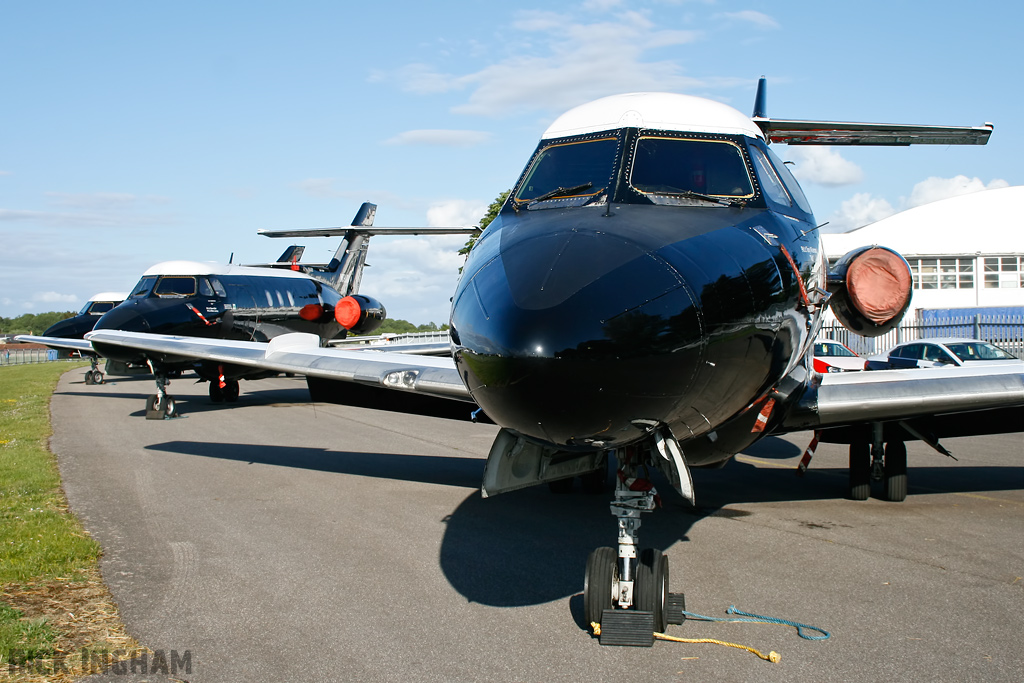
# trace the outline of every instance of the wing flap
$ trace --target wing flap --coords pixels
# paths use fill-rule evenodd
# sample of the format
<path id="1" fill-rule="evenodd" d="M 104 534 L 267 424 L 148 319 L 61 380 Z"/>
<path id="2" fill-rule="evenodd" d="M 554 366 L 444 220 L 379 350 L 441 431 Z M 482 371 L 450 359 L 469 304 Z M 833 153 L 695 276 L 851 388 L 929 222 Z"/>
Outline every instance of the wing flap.
<path id="1" fill-rule="evenodd" d="M 450 399 L 472 401 L 451 357 L 412 356 L 405 354 L 359 351 L 320 347 L 318 336 L 310 334 L 295 333 L 278 336 L 267 343 L 148 334 L 108 330 L 90 332 L 87 336 L 92 341 L 150 352 L 246 366 L 265 370 L 353 382 Z"/>

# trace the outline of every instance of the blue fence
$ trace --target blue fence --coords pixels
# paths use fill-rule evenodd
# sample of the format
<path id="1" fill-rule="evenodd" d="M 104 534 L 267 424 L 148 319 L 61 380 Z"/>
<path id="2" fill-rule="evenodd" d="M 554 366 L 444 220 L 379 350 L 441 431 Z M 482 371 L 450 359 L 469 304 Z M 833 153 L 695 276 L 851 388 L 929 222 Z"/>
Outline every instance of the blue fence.
<path id="1" fill-rule="evenodd" d="M 898 344 L 919 339 L 941 337 L 973 338 L 991 342 L 1019 358 L 1024 358 L 1024 315 L 971 315 L 945 318 L 935 318 L 922 322 L 906 322 L 888 333 L 876 338 L 867 338 L 851 333 L 838 323 L 828 324 L 822 327 L 819 337 L 840 341 L 862 356 L 884 353 Z"/>
<path id="2" fill-rule="evenodd" d="M 41 349 L 35 348 L 23 349 L 17 348 L 17 345 L 4 345 L 0 347 L 0 366 L 29 364 L 30 363 L 38 363 L 54 361 L 58 361 L 58 351 L 51 349 Z M 63 360 L 81 360 L 80 359 L 65 359 Z"/>

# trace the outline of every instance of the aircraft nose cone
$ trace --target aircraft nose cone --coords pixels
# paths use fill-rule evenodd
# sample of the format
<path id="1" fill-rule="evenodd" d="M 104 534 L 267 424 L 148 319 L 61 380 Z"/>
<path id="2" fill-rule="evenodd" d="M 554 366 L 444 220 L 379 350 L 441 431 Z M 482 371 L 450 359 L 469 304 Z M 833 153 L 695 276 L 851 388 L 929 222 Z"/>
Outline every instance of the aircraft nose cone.
<path id="1" fill-rule="evenodd" d="M 621 443 L 638 438 L 644 427 L 633 422 L 665 419 L 687 389 L 700 355 L 701 332 L 697 308 L 681 274 L 664 260 L 627 239 L 603 232 L 575 230 L 505 240 L 490 258 L 465 274 L 453 306 L 452 325 L 457 363 L 475 400 L 493 420 L 529 436 L 565 446 Z"/>
<path id="2" fill-rule="evenodd" d="M 115 307 L 101 316 L 94 327 L 95 331 L 104 329 L 137 332 L 150 332 L 149 322 L 134 303 L 127 303 Z"/>

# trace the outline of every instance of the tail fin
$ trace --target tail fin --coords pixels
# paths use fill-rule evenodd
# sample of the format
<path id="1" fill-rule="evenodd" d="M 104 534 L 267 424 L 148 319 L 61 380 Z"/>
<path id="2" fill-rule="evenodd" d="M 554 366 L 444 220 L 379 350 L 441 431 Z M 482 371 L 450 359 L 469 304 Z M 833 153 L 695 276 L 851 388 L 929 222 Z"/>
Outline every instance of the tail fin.
<path id="1" fill-rule="evenodd" d="M 330 262 L 326 264 L 298 264 L 300 270 L 332 286 L 344 296 L 357 293 L 359 286 L 369 244 L 369 238 L 375 235 L 427 235 L 472 234 L 480 231 L 476 226 L 444 228 L 402 228 L 372 227 L 377 205 L 367 202 L 362 204 L 350 226 L 281 231 L 259 230 L 258 234 L 269 237 L 318 237 L 341 236 L 342 241 Z"/>
<path id="2" fill-rule="evenodd" d="M 291 245 L 284 251 L 277 261 L 277 263 L 291 264 L 296 263 L 300 260 L 305 248 L 304 246 L 296 245 Z"/>

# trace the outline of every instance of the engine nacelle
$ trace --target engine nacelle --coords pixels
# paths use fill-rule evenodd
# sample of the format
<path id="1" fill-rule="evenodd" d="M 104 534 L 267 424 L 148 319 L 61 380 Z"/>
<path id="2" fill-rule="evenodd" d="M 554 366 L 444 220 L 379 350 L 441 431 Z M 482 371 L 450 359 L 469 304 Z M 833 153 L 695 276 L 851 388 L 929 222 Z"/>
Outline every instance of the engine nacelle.
<path id="1" fill-rule="evenodd" d="M 359 294 L 355 294 L 342 298 L 335 307 L 334 313 L 336 321 L 351 334 L 362 335 L 371 333 L 379 327 L 386 317 L 386 311 L 382 304 L 374 298 Z"/>
<path id="2" fill-rule="evenodd" d="M 898 325 L 911 302 L 912 286 L 912 277 L 909 265 L 901 255 L 887 247 L 869 246 L 850 251 L 838 261 L 828 275 L 828 290 L 832 295 L 830 302 L 833 313 L 842 325 L 852 332 L 865 337 L 875 337 L 885 333 Z"/>

